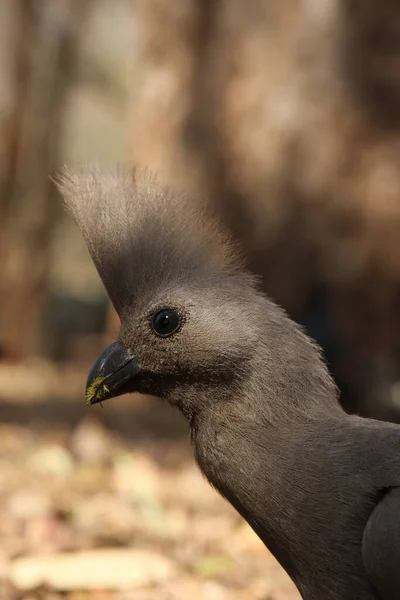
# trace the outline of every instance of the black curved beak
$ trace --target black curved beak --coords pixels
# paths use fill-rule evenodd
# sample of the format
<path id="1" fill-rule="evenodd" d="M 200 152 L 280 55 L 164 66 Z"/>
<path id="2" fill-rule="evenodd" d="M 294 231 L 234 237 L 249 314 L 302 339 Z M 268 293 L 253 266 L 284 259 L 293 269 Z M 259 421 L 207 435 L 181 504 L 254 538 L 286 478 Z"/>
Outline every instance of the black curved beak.
<path id="1" fill-rule="evenodd" d="M 120 395 L 127 391 L 125 385 L 140 372 L 140 367 L 137 358 L 126 348 L 118 342 L 115 342 L 107 347 L 94 363 L 89 373 L 86 385 L 86 401 L 89 406 Z"/>

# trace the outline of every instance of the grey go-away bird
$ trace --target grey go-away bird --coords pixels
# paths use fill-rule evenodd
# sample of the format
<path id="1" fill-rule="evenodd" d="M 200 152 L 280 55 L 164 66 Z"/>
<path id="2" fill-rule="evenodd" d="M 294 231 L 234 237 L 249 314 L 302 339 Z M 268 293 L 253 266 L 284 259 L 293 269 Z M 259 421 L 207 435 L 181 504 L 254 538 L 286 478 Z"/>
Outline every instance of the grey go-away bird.
<path id="1" fill-rule="evenodd" d="M 155 395 L 178 407 L 189 420 L 192 444 L 199 467 L 209 481 L 248 522 L 292 578 L 305 600 L 400 600 L 400 426 L 347 415 L 340 406 L 334 384 L 316 346 L 282 310 L 257 289 L 256 281 L 245 269 L 234 246 L 212 217 L 204 213 L 194 201 L 163 187 L 151 173 L 137 174 L 131 168 L 102 171 L 99 167 L 65 170 L 59 181 L 60 190 L 83 235 L 94 262 L 120 318 L 121 328 L 117 341 L 110 345 L 92 366 L 85 391 L 90 405 L 131 391 Z"/>

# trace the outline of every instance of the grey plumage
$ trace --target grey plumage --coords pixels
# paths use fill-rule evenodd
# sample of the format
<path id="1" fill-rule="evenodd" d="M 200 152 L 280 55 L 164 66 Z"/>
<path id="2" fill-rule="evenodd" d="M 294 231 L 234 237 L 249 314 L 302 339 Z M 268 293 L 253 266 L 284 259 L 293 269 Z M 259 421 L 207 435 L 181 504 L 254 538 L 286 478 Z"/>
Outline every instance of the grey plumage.
<path id="1" fill-rule="evenodd" d="M 400 428 L 396 425 L 348 416 L 340 407 L 335 386 L 321 358 L 319 349 L 287 315 L 284 311 L 258 291 L 255 279 L 246 272 L 239 253 L 230 239 L 194 200 L 165 189 L 150 172 L 138 175 L 133 170 L 121 168 L 107 173 L 98 168 L 64 171 L 58 182 L 66 203 L 81 230 L 103 282 L 122 320 L 118 342 L 109 347 L 93 366 L 88 382 L 90 404 L 126 392 L 144 392 L 160 396 L 179 408 L 189 420 L 196 461 L 209 481 L 246 519 L 292 577 L 305 600 L 392 600 L 400 595 L 400 576 L 395 567 L 400 558 L 399 496 L 396 490 L 400 479 Z M 179 318 L 179 326 L 165 335 L 156 329 L 156 316 L 165 309 L 169 312 L 164 323 L 168 329 L 168 319 Z"/>

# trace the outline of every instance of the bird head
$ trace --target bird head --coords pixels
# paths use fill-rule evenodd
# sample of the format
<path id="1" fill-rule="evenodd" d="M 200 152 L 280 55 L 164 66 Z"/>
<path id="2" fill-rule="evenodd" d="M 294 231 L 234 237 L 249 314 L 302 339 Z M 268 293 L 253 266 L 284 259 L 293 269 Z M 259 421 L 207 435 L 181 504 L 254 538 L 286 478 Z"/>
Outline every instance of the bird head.
<path id="1" fill-rule="evenodd" d="M 96 360 L 89 374 L 86 389 L 86 401 L 91 405 L 125 393 L 138 392 L 159 396 L 178 406 L 189 419 L 210 403 L 229 397 L 235 387 L 246 375 L 246 367 L 259 334 L 254 306 L 255 281 L 244 269 L 240 253 L 217 222 L 203 211 L 195 199 L 186 197 L 164 186 L 149 172 L 136 173 L 134 169 L 120 167 L 105 171 L 97 167 L 63 170 L 58 183 L 66 204 L 81 231 L 100 276 L 120 318 L 121 328 L 117 339 Z"/>

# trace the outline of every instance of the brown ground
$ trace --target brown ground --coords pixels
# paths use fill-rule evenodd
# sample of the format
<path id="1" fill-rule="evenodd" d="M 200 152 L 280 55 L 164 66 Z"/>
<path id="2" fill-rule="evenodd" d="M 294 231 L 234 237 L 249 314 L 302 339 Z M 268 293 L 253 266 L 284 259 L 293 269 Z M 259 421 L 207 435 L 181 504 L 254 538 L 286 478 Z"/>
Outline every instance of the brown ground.
<path id="1" fill-rule="evenodd" d="M 61 371 L 39 362 L 22 367 L 1 367 L 0 372 L 0 511 L 0 575 L 2 579 L 0 599 L 92 600 L 96 599 L 169 600 L 295 600 L 300 597 L 285 574 L 250 529 L 227 503 L 203 480 L 194 463 L 188 442 L 186 425 L 175 411 L 148 399 L 124 398 L 88 411 L 81 397 L 85 373 L 68 369 Z M 70 399 L 62 397 L 67 390 Z"/>

